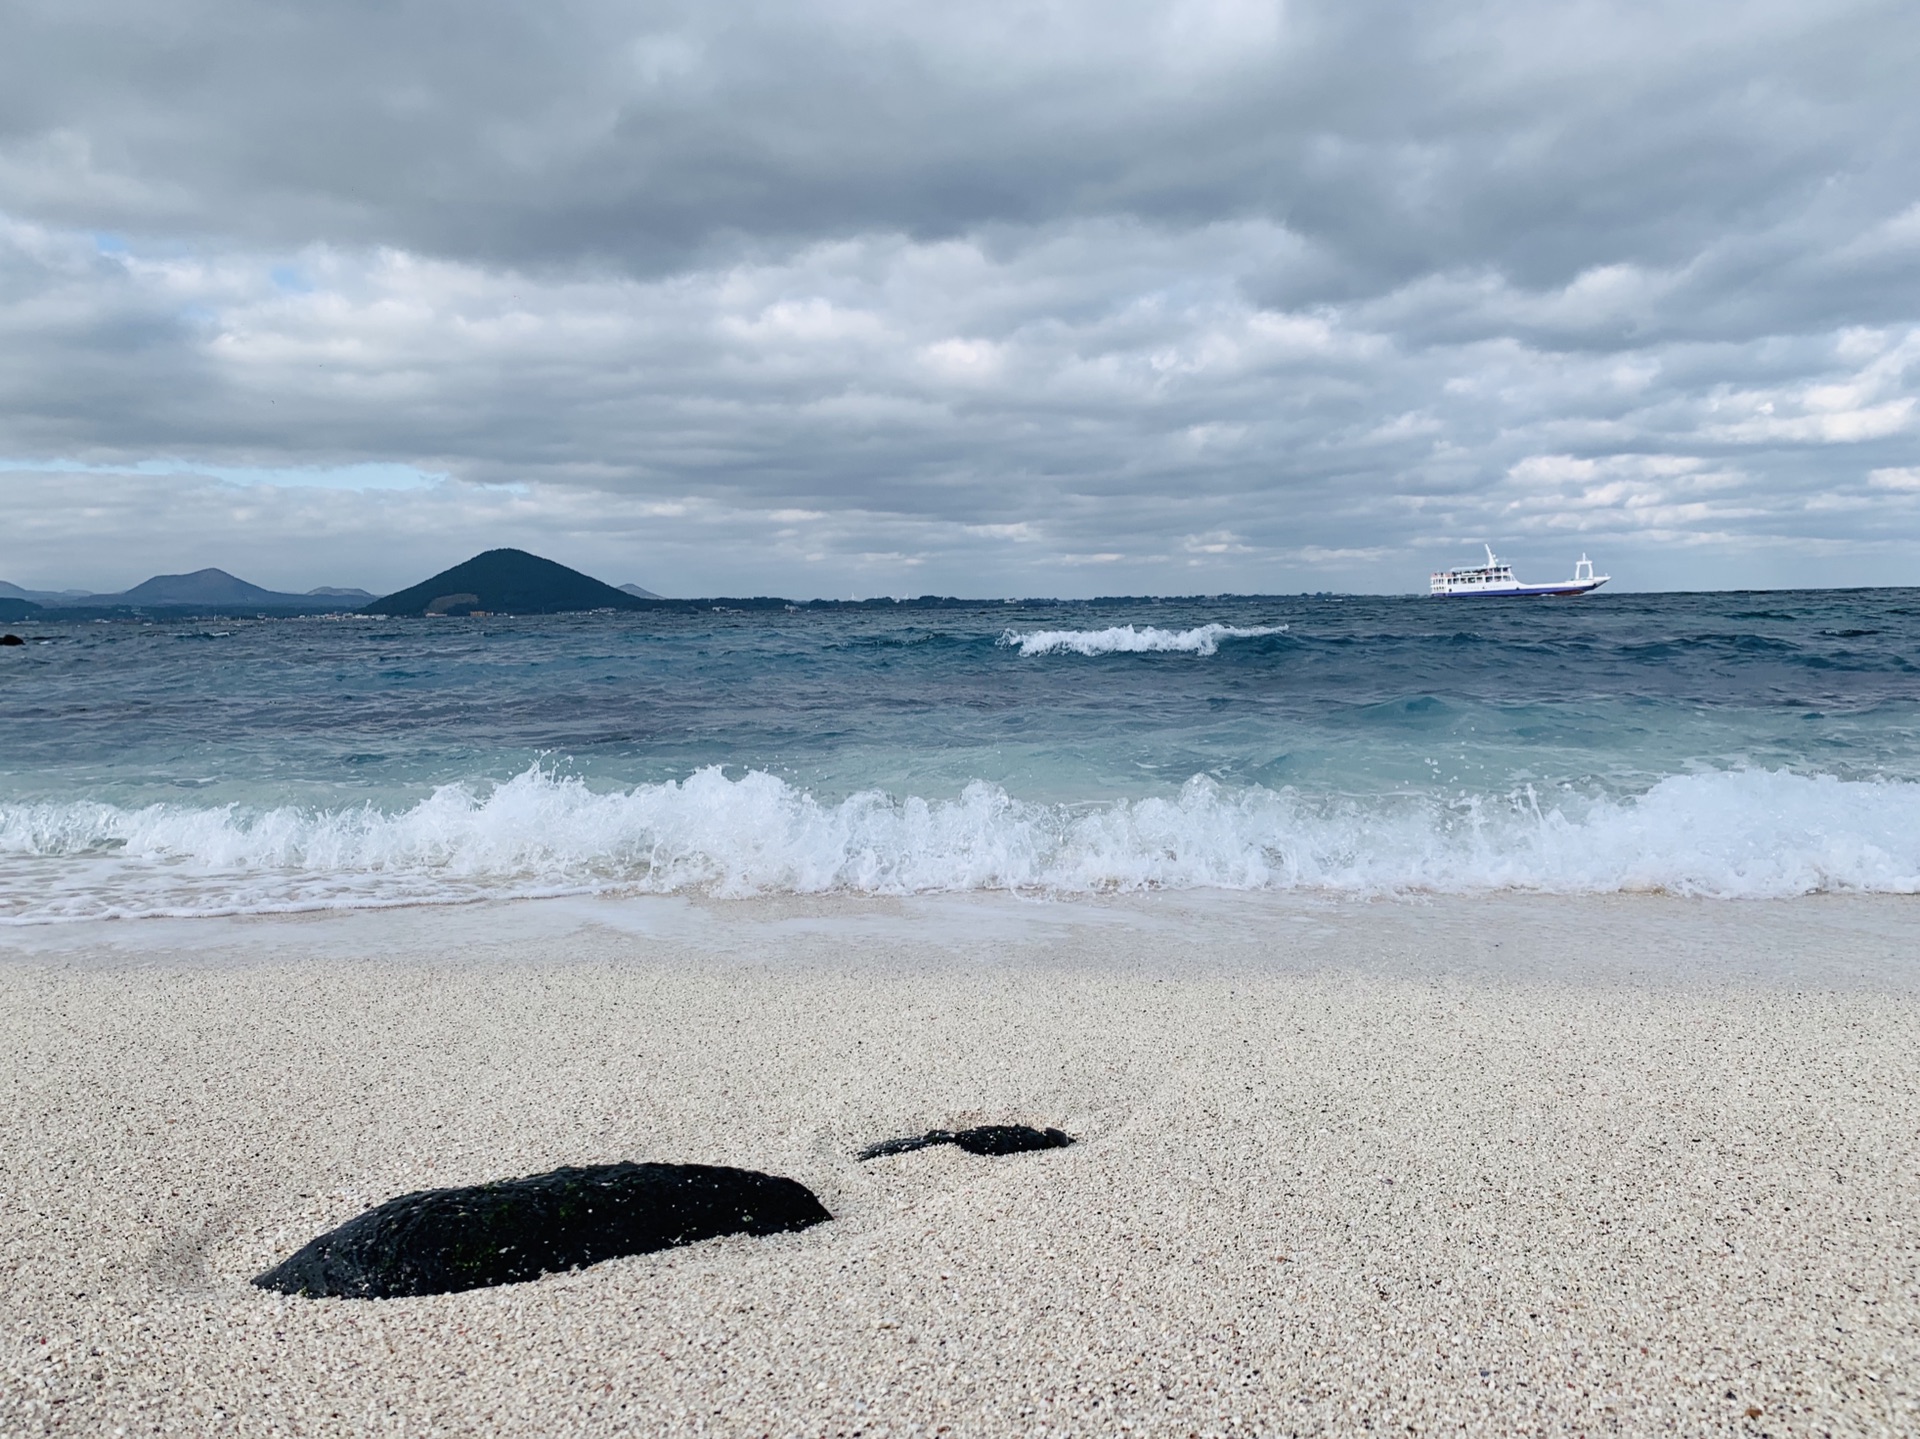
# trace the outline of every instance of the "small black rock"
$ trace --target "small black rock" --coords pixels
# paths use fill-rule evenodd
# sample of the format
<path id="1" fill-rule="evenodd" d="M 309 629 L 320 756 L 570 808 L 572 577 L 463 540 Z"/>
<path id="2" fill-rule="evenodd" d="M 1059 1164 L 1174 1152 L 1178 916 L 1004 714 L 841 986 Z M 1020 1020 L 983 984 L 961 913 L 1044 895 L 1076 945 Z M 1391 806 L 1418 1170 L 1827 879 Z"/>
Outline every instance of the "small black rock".
<path id="1" fill-rule="evenodd" d="M 879 1142 L 860 1152 L 858 1158 L 862 1161 L 904 1153 L 941 1144 L 953 1144 L 972 1154 L 994 1156 L 1065 1147 L 1075 1142 L 1073 1138 L 1057 1128 L 1038 1129 L 1022 1125 L 987 1125 L 959 1131 L 935 1130 L 922 1135 Z"/>
<path id="2" fill-rule="evenodd" d="M 832 1218 L 811 1192 L 791 1179 L 727 1167 L 629 1163 L 573 1168 L 466 1188 L 432 1190 L 397 1197 L 316 1238 L 281 1264 L 253 1279 L 256 1286 L 310 1297 L 389 1298 L 453 1292 L 526 1280 L 624 1255 L 651 1252 L 733 1233 L 760 1235 L 799 1230 Z"/>
<path id="3" fill-rule="evenodd" d="M 0 635 L 0 646 L 21 646 L 26 643 L 20 636 L 10 633 Z"/>

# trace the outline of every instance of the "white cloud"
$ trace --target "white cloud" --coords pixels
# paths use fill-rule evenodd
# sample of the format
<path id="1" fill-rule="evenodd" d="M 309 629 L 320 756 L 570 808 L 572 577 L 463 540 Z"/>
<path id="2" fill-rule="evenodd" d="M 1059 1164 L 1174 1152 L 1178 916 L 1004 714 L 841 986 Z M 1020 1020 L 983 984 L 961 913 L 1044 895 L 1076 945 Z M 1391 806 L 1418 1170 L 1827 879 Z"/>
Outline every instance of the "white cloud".
<path id="1" fill-rule="evenodd" d="M 1502 0 L 1464 10 L 1260 0 L 1001 0 L 949 8 L 822 0 L 781 7 L 569 0 L 541 14 L 494 0 L 352 12 L 309 6 L 272 30 L 235 23 L 234 0 L 188 0 L 192 21 L 107 0 L 18 16 L 0 74 L 0 456 L 0 495 L 31 520 L 0 534 L 0 578 L 100 584 L 199 558 L 278 582 L 397 582 L 467 545 L 537 540 L 655 589 L 954 592 L 1409 587 L 1459 545 L 1591 542 L 1659 584 L 1716 550 L 1729 582 L 1920 575 L 1898 567 L 1920 534 L 1907 483 L 1920 396 L 1920 271 L 1913 266 L 1920 122 L 1897 66 L 1833 83 L 1847 57 L 1894 53 L 1920 36 L 1920 14 L 1855 3 L 1542 12 Z M 174 86 L 150 70 L 160 32 L 175 36 L 200 83 Z"/>
<path id="2" fill-rule="evenodd" d="M 127 464 L 90 465 L 64 460 L 0 458 L 0 474 L 19 472 L 40 475 L 200 476 L 239 486 L 312 487 L 361 492 L 424 487 L 447 479 L 447 475 L 429 473 L 408 465 L 372 462 L 334 466 L 278 467 L 197 464 L 177 459 L 146 460 Z"/>

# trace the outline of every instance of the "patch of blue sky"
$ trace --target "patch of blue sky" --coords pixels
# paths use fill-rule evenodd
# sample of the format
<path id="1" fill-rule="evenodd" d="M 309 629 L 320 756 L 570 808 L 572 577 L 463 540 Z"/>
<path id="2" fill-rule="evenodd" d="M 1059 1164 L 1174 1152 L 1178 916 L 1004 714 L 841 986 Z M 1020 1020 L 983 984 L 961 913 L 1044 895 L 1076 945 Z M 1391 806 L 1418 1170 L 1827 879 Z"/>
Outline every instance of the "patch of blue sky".
<path id="1" fill-rule="evenodd" d="M 429 487 L 448 479 L 447 475 L 396 462 L 366 462 L 335 466 L 240 466 L 196 463 L 171 459 L 155 459 L 123 464 L 91 464 L 68 460 L 41 460 L 0 457 L 0 472 L 13 472 L 205 477 L 236 485 L 317 488 L 348 490 L 403 490 Z"/>

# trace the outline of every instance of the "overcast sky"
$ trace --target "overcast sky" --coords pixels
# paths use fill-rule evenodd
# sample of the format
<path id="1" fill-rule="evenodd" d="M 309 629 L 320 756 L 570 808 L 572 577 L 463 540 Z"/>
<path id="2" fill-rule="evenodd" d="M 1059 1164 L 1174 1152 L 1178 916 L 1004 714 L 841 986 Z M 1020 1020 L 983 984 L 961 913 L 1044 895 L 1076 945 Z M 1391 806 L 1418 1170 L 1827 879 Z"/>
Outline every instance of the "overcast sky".
<path id="1" fill-rule="evenodd" d="M 1583 550 L 1631 589 L 1920 581 L 1920 6 L 1897 3 L 1489 3 L 783 0 L 780 4 L 490 0 L 0 0 L 0 580 L 116 590 L 155 573 L 218 565 L 273 588 L 399 587 L 487 546 L 511 544 L 670 594 L 1097 594 L 1424 588 L 1426 572 L 1494 545 L 1530 578 L 1560 578 Z"/>

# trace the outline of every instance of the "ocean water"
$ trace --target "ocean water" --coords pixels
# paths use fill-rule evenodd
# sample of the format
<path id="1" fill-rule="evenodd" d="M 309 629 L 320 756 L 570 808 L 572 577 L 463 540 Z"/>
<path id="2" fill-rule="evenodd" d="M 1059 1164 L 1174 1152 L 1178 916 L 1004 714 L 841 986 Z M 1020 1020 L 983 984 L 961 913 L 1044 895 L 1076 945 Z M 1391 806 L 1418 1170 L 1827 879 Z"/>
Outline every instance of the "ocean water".
<path id="1" fill-rule="evenodd" d="M 601 892 L 896 894 L 994 889 L 1037 895 L 1203 887 L 1353 894 L 1660 891 L 1737 899 L 1835 892 L 1920 893 L 1920 590 L 1493 600 L 1287 597 L 434 620 L 329 619 L 15 626 L 35 642 L 0 652 L 0 923 L 283 911 Z"/>

